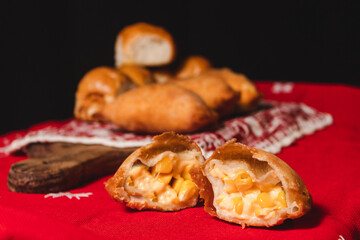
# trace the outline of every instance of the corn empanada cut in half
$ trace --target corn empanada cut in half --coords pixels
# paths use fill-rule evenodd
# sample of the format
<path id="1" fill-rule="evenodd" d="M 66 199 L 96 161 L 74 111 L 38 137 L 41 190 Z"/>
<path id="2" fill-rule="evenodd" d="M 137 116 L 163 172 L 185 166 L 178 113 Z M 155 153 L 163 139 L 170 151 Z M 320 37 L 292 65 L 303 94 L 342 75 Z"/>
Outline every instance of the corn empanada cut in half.
<path id="1" fill-rule="evenodd" d="M 196 182 L 200 189 L 200 196 L 205 199 L 205 211 L 214 216 L 226 221 L 231 222 L 244 226 L 264 226 L 268 227 L 282 223 L 286 219 L 290 218 L 292 219 L 301 217 L 310 210 L 312 202 L 311 196 L 302 180 L 294 170 L 279 158 L 267 152 L 246 146 L 233 139 L 222 146 L 216 149 L 212 156 L 202 165 L 203 171 L 208 181 Z"/>
<path id="2" fill-rule="evenodd" d="M 201 163 L 204 163 L 204 158 L 199 147 L 187 137 L 170 132 L 167 132 L 153 138 L 153 142 L 138 149 L 129 156 L 123 163 L 117 171 L 114 176 L 109 179 L 106 184 L 106 189 L 113 199 L 117 201 L 126 203 L 128 207 L 139 210 L 146 209 L 150 209 L 162 211 L 175 211 L 194 206 L 198 203 L 199 189 L 192 179 L 203 177 L 200 169 Z"/>

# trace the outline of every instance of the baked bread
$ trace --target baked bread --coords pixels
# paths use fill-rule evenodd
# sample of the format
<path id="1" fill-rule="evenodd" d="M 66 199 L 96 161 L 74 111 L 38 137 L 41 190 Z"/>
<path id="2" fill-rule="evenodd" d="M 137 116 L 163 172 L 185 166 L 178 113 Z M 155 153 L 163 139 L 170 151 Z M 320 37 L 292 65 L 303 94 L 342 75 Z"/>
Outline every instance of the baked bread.
<path id="1" fill-rule="evenodd" d="M 249 112 L 254 110 L 257 108 L 258 104 L 262 98 L 262 94 L 258 91 L 256 87 L 244 74 L 236 73 L 231 70 L 227 68 L 220 69 L 211 69 L 206 73 L 222 76 L 231 87 L 234 90 L 241 93 L 238 103 L 238 112 Z"/>
<path id="2" fill-rule="evenodd" d="M 74 114 L 76 118 L 91 121 L 101 121 L 105 120 L 102 112 L 105 105 L 114 101 L 116 96 L 129 89 L 133 87 L 129 79 L 124 75 L 118 71 L 109 67 L 97 67 L 97 68 L 90 70 L 81 80 L 78 85 L 75 103 Z"/>
<path id="3" fill-rule="evenodd" d="M 119 71 L 126 75 L 136 86 L 142 86 L 154 82 L 151 72 L 147 69 L 143 67 L 134 65 L 126 65 L 119 68 Z"/>
<path id="4" fill-rule="evenodd" d="M 267 152 L 246 146 L 233 139 L 215 150 L 211 157 L 201 166 L 206 179 L 193 179 L 200 189 L 200 195 L 205 201 L 205 211 L 212 215 L 224 220 L 245 226 L 270 226 L 281 224 L 285 219 L 290 218 L 292 219 L 301 217 L 310 210 L 312 203 L 312 199 L 303 181 L 294 170 L 283 161 L 277 157 Z"/>
<path id="5" fill-rule="evenodd" d="M 113 199 L 120 202 L 125 202 L 128 207 L 139 210 L 146 209 L 150 209 L 162 211 L 175 211 L 186 208 L 195 206 L 198 201 L 198 189 L 191 177 L 197 175 L 202 176 L 200 169 L 200 164 L 204 162 L 204 158 L 199 147 L 187 137 L 170 132 L 167 132 L 153 138 L 154 142 L 138 149 L 131 154 L 122 164 L 113 177 L 108 180 L 105 185 L 106 189 Z"/>
<path id="6" fill-rule="evenodd" d="M 133 89 L 121 95 L 112 103 L 106 106 L 104 113 L 106 118 L 118 126 L 120 130 L 144 133 L 161 133 L 167 131 L 174 131 L 180 133 L 187 133 L 199 130 L 210 124 L 216 122 L 217 118 L 217 114 L 207 106 L 199 96 L 192 92 L 186 89 L 171 83 L 163 84 L 152 84 Z"/>
<path id="7" fill-rule="evenodd" d="M 175 58 L 175 45 L 172 36 L 163 28 L 145 23 L 137 23 L 126 27 L 118 34 L 115 45 L 115 62 L 116 68 L 127 64 L 131 64 L 145 66 L 159 66 L 168 64 Z"/>
<path id="8" fill-rule="evenodd" d="M 207 58 L 200 56 L 189 56 L 183 63 L 181 67 L 178 71 L 175 76 L 177 78 L 185 78 L 194 77 L 211 68 L 211 64 L 209 60 Z"/>
<path id="9" fill-rule="evenodd" d="M 218 75 L 208 74 L 201 74 L 194 77 L 172 81 L 178 85 L 188 89 L 200 96 L 209 107 L 218 113 L 220 117 L 228 116 L 234 112 L 237 102 L 239 98 L 239 93 L 233 90 L 226 82 L 222 77 Z"/>

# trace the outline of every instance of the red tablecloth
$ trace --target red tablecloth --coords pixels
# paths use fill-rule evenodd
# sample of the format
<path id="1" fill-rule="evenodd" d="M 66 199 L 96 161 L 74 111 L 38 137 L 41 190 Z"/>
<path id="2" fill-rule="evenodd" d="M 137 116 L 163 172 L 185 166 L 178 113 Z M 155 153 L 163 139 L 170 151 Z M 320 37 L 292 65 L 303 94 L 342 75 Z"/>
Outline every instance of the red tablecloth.
<path id="1" fill-rule="evenodd" d="M 205 213 L 201 207 L 187 209 L 177 212 L 136 211 L 128 209 L 123 205 L 112 200 L 104 188 L 104 183 L 110 176 L 105 177 L 87 185 L 63 194 L 54 195 L 13 193 L 8 190 L 6 184 L 8 171 L 11 164 L 25 158 L 17 156 L 0 157 L 0 239 L 14 238 L 19 239 L 144 239 L 201 239 L 205 238 L 218 239 L 360 239 L 360 182 L 359 178 L 360 164 L 360 124 L 360 89 L 341 85 L 293 84 L 261 82 L 256 84 L 269 100 L 302 102 L 318 110 L 332 114 L 334 121 L 333 125 L 312 135 L 300 139 L 277 155 L 289 164 L 303 179 L 313 197 L 314 203 L 313 209 L 304 217 L 294 220 L 287 220 L 284 224 L 271 228 L 245 228 L 219 220 Z"/>

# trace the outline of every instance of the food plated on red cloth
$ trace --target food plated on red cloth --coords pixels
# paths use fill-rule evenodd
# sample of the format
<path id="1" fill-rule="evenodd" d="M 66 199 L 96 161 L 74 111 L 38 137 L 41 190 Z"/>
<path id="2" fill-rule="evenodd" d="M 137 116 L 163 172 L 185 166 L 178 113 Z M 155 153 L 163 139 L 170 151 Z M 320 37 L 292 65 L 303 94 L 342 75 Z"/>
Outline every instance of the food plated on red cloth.
<path id="1" fill-rule="evenodd" d="M 145 234 L 150 237 L 182 239 L 192 237 L 233 238 L 237 237 L 270 239 L 277 238 L 303 239 L 318 236 L 349 239 L 358 235 L 359 200 L 360 194 L 356 187 L 359 181 L 345 181 L 345 176 L 354 177 L 359 166 L 350 156 L 356 155 L 358 138 L 356 123 L 360 117 L 350 109 L 348 102 L 356 100 L 358 89 L 341 86 L 267 82 L 253 82 L 244 75 L 227 68 L 215 68 L 209 60 L 202 56 L 191 56 L 175 69 L 169 66 L 176 56 L 175 43 L 170 34 L 163 28 L 144 23 L 138 23 L 125 28 L 117 35 L 115 50 L 115 67 L 97 67 L 86 73 L 79 83 L 75 96 L 74 119 L 40 124 L 25 131 L 10 133 L 0 138 L 0 155 L 2 162 L 4 184 L 1 189 L 0 208 L 13 217 L 1 222 L 4 236 L 34 236 L 45 239 L 54 229 L 46 226 L 57 223 L 67 230 L 56 232 L 60 239 L 75 231 L 80 237 L 89 238 L 130 237 L 139 238 Z M 18 233 L 15 227 L 28 225 L 40 226 L 41 234 L 25 227 Z M 340 211 L 336 206 L 345 201 L 349 207 Z M 342 194 L 337 194 L 332 189 L 338 189 Z M 340 157 L 344 164 L 337 164 Z M 336 99 L 327 97 L 337 95 Z"/>

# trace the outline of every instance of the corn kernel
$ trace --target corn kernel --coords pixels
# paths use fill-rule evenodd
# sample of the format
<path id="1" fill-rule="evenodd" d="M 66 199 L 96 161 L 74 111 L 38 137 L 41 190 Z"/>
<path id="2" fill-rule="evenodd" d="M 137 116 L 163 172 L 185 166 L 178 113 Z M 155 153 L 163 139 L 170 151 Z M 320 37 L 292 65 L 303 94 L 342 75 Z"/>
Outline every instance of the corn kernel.
<path id="1" fill-rule="evenodd" d="M 191 176 L 189 172 L 192 168 L 194 166 L 190 165 L 187 165 L 189 166 L 186 166 L 182 173 L 182 177 L 186 180 L 192 180 Z"/>
<path id="2" fill-rule="evenodd" d="M 238 191 L 243 191 L 248 189 L 252 187 L 253 183 L 251 178 L 249 174 L 244 170 L 240 170 L 237 174 L 237 175 L 234 179 L 234 183 Z"/>
<path id="3" fill-rule="evenodd" d="M 287 207 L 286 196 L 285 197 L 285 193 L 283 190 L 279 192 L 278 197 L 278 201 L 280 202 L 281 206 L 281 208 Z"/>
<path id="4" fill-rule="evenodd" d="M 226 176 L 225 176 L 222 178 L 225 184 L 225 188 L 224 186 L 225 191 L 229 193 L 233 193 L 237 192 L 237 189 L 233 181 L 230 177 Z"/>
<path id="5" fill-rule="evenodd" d="M 181 178 L 176 179 L 173 183 L 172 186 L 174 190 L 175 190 L 178 195 L 180 190 L 180 189 L 183 183 L 184 183 L 184 179 L 180 177 Z"/>
<path id="6" fill-rule="evenodd" d="M 179 193 L 179 199 L 181 202 L 185 202 L 194 197 L 198 193 L 198 189 L 196 185 L 190 180 L 185 180 L 181 186 Z"/>
<path id="7" fill-rule="evenodd" d="M 240 215 L 242 214 L 243 208 L 243 204 L 244 206 L 243 200 L 241 196 L 237 196 L 239 197 L 235 197 L 232 199 L 234 203 L 234 208 L 236 213 Z"/>
<path id="8" fill-rule="evenodd" d="M 172 174 L 171 173 L 169 174 L 159 174 L 156 176 L 158 181 L 163 182 L 161 183 L 169 184 L 172 178 Z"/>
<path id="9" fill-rule="evenodd" d="M 271 198 L 269 193 L 265 192 L 260 193 L 257 197 L 257 203 L 263 208 L 270 208 L 274 206 L 274 203 Z"/>
<path id="10" fill-rule="evenodd" d="M 158 173 L 170 173 L 172 171 L 173 167 L 173 163 L 171 159 L 167 156 L 163 158 L 163 159 L 156 163 L 156 165 L 154 167 L 154 171 Z"/>

